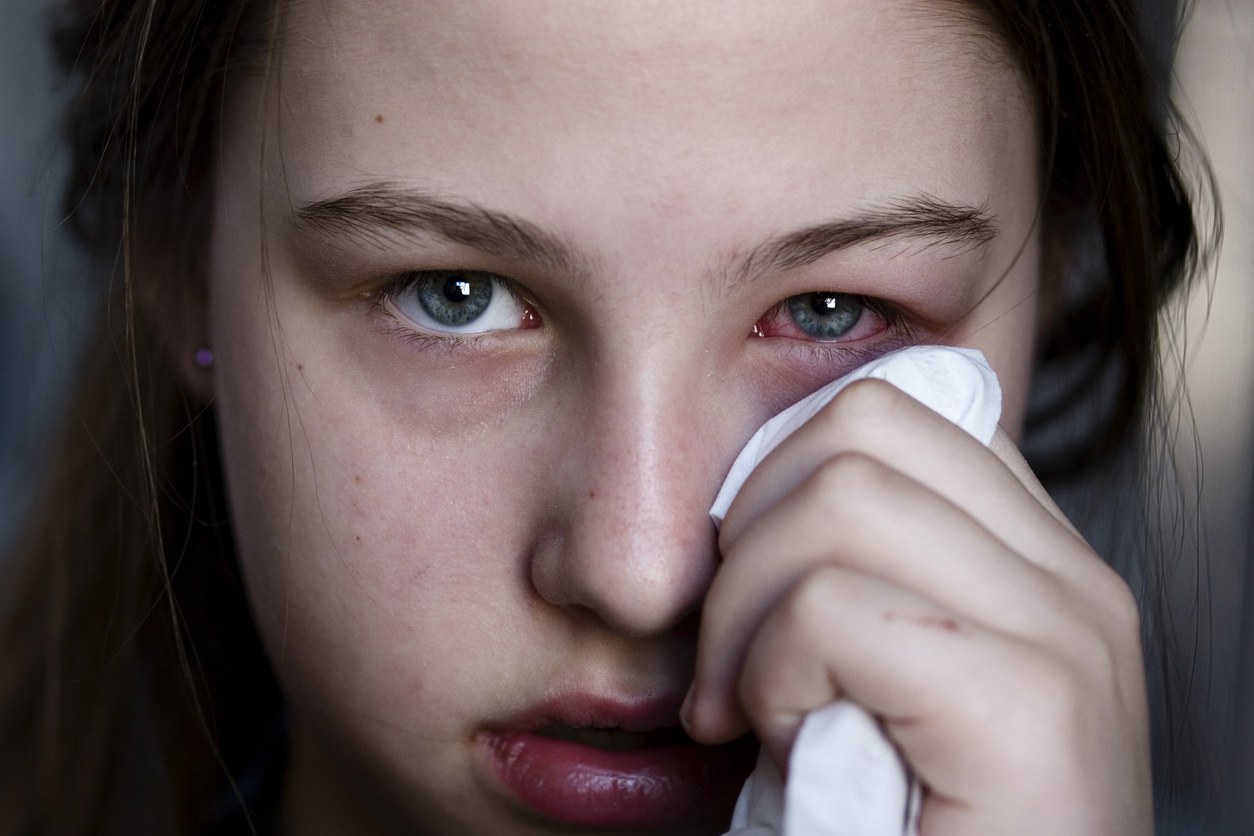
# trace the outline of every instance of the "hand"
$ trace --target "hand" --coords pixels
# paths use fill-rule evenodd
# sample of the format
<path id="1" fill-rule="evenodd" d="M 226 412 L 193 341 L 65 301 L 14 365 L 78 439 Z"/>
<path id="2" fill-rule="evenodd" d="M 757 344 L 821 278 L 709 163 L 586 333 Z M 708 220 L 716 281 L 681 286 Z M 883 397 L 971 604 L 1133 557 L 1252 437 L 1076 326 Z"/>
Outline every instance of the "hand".
<path id="1" fill-rule="evenodd" d="M 776 762 L 783 766 L 805 712 L 843 695 L 876 714 L 927 789 L 920 826 L 923 836 L 990 834 L 1151 834 L 1153 829 L 1146 700 L 1137 608 L 1128 587 L 1090 548 L 1047 496 L 1008 437 L 1000 429 L 990 448 L 887 383 L 867 379 L 853 384 L 777 449 L 754 471 L 728 512 L 719 536 L 723 559 L 704 604 L 695 680 L 685 714 L 691 736 L 708 744 L 732 739 L 752 727 Z"/>

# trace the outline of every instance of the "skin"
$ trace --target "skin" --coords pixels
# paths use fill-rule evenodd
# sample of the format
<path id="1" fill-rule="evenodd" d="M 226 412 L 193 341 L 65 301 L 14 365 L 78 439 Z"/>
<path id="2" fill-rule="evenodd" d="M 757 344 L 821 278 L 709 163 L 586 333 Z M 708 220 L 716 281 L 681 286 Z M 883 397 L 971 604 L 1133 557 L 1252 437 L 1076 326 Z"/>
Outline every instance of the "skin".
<path id="1" fill-rule="evenodd" d="M 803 712 L 844 694 L 874 711 L 929 789 L 921 823 L 924 834 L 1150 833 L 1146 714 L 1135 607 L 1126 588 L 1058 514 L 1015 451 L 1029 383 L 1041 270 L 1036 132 L 1032 107 L 1010 62 L 976 25 L 912 3 L 396 2 L 368 5 L 328 0 L 293 7 L 275 85 L 238 79 L 229 96 L 218 169 L 205 316 L 183 339 L 208 337 L 216 362 L 185 375 L 215 398 L 239 552 L 259 627 L 298 718 L 283 815 L 288 833 L 571 833 L 526 815 L 487 778 L 472 745 L 477 732 L 565 689 L 629 698 L 659 694 L 681 705 L 690 735 L 713 744 L 753 729 L 782 763 Z M 855 384 L 751 476 L 717 536 L 706 512 L 740 445 L 772 414 L 866 359 L 912 341 L 980 348 L 1000 376 L 1006 411 L 991 451 L 884 383 Z M 570 250 L 562 261 L 412 231 L 314 224 L 302 209 L 377 183 L 511 216 Z M 377 295 L 399 271 L 455 268 L 493 271 L 518 282 L 540 325 L 454 341 L 420 335 Z M 922 196 L 979 210 L 996 232 L 986 242 L 896 235 L 847 247 L 807 263 L 737 262 L 766 241 L 813 225 L 864 217 Z M 754 326 L 785 297 L 818 290 L 863 294 L 890 302 L 904 324 L 855 342 L 824 345 Z"/>

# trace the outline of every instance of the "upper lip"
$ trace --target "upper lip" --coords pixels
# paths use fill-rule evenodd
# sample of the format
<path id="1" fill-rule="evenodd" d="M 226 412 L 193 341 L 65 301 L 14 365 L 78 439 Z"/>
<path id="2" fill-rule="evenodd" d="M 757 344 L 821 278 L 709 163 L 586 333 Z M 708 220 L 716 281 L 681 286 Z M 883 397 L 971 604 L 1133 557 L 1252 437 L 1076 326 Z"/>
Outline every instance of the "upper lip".
<path id="1" fill-rule="evenodd" d="M 526 733 L 560 725 L 576 728 L 587 727 L 606 729 L 618 729 L 627 733 L 640 734 L 679 726 L 679 711 L 684 694 L 648 694 L 636 696 L 606 695 L 572 692 L 555 696 L 511 716 L 503 723 L 494 726 L 493 731 L 509 733 Z"/>

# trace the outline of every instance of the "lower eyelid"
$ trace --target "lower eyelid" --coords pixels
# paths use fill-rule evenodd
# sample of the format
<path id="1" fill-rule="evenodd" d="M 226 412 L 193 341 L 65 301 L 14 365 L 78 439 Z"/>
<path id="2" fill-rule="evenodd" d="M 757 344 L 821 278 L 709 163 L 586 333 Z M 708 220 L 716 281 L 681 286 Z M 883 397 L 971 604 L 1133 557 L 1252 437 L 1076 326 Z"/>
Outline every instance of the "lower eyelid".
<path id="1" fill-rule="evenodd" d="M 864 364 L 897 350 L 917 343 L 915 336 L 907 332 L 899 332 L 869 345 L 859 344 L 844 344 L 837 342 L 803 341 L 799 340 L 780 340 L 786 344 L 782 349 L 789 354 L 795 356 L 798 362 L 816 362 L 837 366 L 837 371 L 831 372 L 832 378 L 845 374 Z"/>
<path id="2" fill-rule="evenodd" d="M 395 339 L 417 351 L 430 351 L 443 350 L 449 352 L 488 350 L 493 342 L 505 338 L 516 331 L 529 329 L 501 329 L 457 334 L 431 331 L 422 328 L 394 307 L 387 294 L 381 294 L 372 301 L 371 313 L 386 337 Z"/>
<path id="3" fill-rule="evenodd" d="M 379 306 L 375 312 L 384 335 L 423 350 L 445 349 L 450 351 L 475 346 L 498 335 L 493 331 L 465 334 L 454 334 L 434 332 L 423 330 L 408 322 L 407 318 L 386 306 Z"/>

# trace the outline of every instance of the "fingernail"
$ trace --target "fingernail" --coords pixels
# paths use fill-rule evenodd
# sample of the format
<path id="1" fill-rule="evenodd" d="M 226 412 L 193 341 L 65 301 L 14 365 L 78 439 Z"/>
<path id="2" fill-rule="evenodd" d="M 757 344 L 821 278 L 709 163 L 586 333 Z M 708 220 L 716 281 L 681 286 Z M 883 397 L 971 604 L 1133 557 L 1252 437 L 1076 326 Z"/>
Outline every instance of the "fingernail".
<path id="1" fill-rule="evenodd" d="M 686 728 L 690 728 L 695 701 L 695 685 L 689 688 L 680 710 L 680 718 L 682 725 Z"/>

